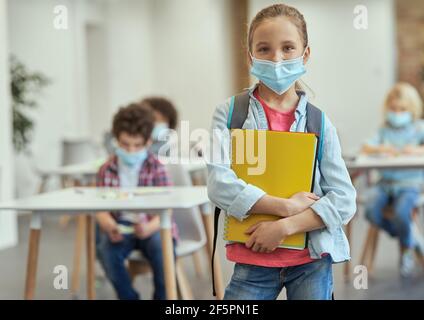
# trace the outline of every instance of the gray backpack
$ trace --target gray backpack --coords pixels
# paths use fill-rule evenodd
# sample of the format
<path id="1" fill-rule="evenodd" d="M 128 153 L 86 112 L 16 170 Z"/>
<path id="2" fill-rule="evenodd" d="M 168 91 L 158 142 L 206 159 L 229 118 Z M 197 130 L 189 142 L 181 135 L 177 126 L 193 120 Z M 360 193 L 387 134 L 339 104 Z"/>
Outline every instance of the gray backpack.
<path id="1" fill-rule="evenodd" d="M 250 97 L 248 90 L 232 97 L 230 103 L 229 118 L 228 116 L 227 125 L 228 129 L 241 129 L 248 115 Z M 310 133 L 315 133 L 318 139 L 317 159 L 318 163 L 321 161 L 322 155 L 322 146 L 324 138 L 324 133 L 325 117 L 324 112 L 308 102 L 306 108 L 306 112 L 307 116 L 306 121 L 306 131 Z M 218 230 L 218 223 L 221 210 L 217 205 L 214 212 L 214 233 L 212 259 L 212 274 L 213 296 L 216 296 L 215 286 L 214 265 L 214 260 Z"/>

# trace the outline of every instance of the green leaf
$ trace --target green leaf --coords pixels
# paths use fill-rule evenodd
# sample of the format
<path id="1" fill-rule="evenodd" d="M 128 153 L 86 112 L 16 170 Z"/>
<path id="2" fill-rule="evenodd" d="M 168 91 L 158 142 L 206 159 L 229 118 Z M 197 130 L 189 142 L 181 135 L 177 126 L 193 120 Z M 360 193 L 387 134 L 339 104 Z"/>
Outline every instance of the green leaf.
<path id="1" fill-rule="evenodd" d="M 13 141 L 16 152 L 24 151 L 27 147 L 31 140 L 34 127 L 33 120 L 25 114 L 25 109 L 35 109 L 38 107 L 37 98 L 42 89 L 51 83 L 50 79 L 40 72 L 32 72 L 27 69 L 25 65 L 12 55 L 10 58 L 10 80 L 11 78 L 10 88 L 12 97 L 13 133 Z"/>

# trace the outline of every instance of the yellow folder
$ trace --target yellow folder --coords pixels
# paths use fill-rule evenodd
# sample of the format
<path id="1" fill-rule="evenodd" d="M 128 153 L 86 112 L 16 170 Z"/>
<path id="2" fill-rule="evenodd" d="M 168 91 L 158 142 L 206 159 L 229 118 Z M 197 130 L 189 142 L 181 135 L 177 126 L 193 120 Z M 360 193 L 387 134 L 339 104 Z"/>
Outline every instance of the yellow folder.
<path id="1" fill-rule="evenodd" d="M 262 189 L 269 195 L 285 198 L 289 198 L 296 193 L 302 191 L 312 192 L 316 161 L 317 139 L 316 134 L 308 133 L 280 132 L 276 131 L 231 129 L 231 167 L 238 177 L 246 182 Z M 280 217 L 264 214 L 253 214 L 241 222 L 232 216 L 227 215 L 224 230 L 224 239 L 228 241 L 240 242 L 245 243 L 250 237 L 244 233 L 249 227 L 261 221 L 276 220 Z M 300 250 L 306 248 L 306 233 L 301 233 L 288 237 L 282 241 L 280 247 Z"/>

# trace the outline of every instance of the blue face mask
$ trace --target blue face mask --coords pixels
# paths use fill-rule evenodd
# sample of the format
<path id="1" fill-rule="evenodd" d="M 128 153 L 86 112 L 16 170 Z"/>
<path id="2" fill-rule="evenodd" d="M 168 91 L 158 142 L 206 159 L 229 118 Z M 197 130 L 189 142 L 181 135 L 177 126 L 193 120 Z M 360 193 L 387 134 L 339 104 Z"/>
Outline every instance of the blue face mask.
<path id="1" fill-rule="evenodd" d="M 119 159 L 126 165 L 130 167 L 139 166 L 141 166 L 147 158 L 148 154 L 147 149 L 143 147 L 143 150 L 136 152 L 130 153 L 119 147 L 115 149 L 115 152 Z"/>
<path id="2" fill-rule="evenodd" d="M 156 123 L 154 127 L 151 136 L 152 140 L 157 141 L 159 141 L 164 135 L 168 130 L 169 128 L 167 123 Z"/>
<path id="3" fill-rule="evenodd" d="M 387 112 L 386 118 L 389 124 L 394 127 L 396 128 L 400 128 L 405 126 L 411 123 L 413 119 L 412 120 L 412 116 L 411 112 L 401 112 L 400 113 L 394 112 Z"/>
<path id="4" fill-rule="evenodd" d="M 250 70 L 251 74 L 258 78 L 265 85 L 279 95 L 280 95 L 287 91 L 306 71 L 303 61 L 304 53 L 298 58 L 276 62 L 254 58 L 251 54 L 252 61 L 252 65 Z"/>

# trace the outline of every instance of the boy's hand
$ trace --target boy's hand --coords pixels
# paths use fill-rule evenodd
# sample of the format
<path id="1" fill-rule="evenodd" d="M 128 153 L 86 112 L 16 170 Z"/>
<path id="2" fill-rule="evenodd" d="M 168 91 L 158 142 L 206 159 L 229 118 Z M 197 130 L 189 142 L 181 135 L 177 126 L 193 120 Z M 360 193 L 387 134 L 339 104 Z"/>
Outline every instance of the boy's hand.
<path id="1" fill-rule="evenodd" d="M 260 222 L 250 227 L 245 233 L 250 235 L 248 240 L 245 244 L 245 246 L 255 252 L 265 253 L 269 253 L 274 251 L 287 236 L 287 232 L 285 231 L 283 219 L 280 219 L 275 221 L 268 221 Z"/>
<path id="2" fill-rule="evenodd" d="M 307 192 L 299 192 L 290 197 L 287 202 L 287 210 L 288 216 L 290 216 L 298 214 L 302 212 L 308 208 L 314 203 L 321 198 L 313 193 Z"/>
<path id="3" fill-rule="evenodd" d="M 149 237 L 159 230 L 160 228 L 160 220 L 159 216 L 155 216 L 154 218 L 147 223 L 139 224 L 141 223 L 134 225 L 135 231 L 135 235 L 140 239 L 145 239 Z"/>
<path id="4" fill-rule="evenodd" d="M 389 155 L 394 156 L 398 155 L 399 153 L 399 152 L 395 147 L 388 145 L 382 145 L 380 148 L 380 153 Z"/>
<path id="5" fill-rule="evenodd" d="M 111 242 L 115 243 L 119 242 L 123 240 L 123 235 L 119 232 L 118 225 L 114 219 L 112 218 L 110 214 L 106 212 L 103 213 L 103 212 L 96 215 L 96 218 L 98 222 L 100 227 L 108 236 Z"/>
<path id="6" fill-rule="evenodd" d="M 107 233 L 110 240 L 113 243 L 121 242 L 123 240 L 123 236 L 119 231 L 118 226 L 115 222 L 115 225 L 111 226 L 106 232 Z"/>
<path id="7" fill-rule="evenodd" d="M 402 150 L 402 153 L 408 155 L 423 155 L 424 153 L 424 148 L 421 146 L 406 145 Z"/>
<path id="8" fill-rule="evenodd" d="M 368 155 L 380 155 L 395 156 L 399 154 L 399 151 L 394 147 L 390 145 L 384 144 L 376 146 L 366 145 L 365 144 L 362 148 L 361 153 Z"/>

